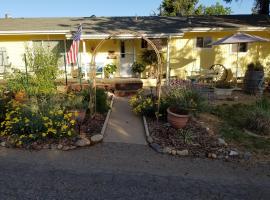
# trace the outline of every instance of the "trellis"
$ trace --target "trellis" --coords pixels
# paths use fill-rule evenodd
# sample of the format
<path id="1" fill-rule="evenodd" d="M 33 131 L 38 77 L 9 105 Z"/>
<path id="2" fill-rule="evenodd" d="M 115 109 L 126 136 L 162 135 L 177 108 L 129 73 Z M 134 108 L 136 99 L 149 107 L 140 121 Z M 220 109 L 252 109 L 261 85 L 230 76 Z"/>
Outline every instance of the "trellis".
<path id="1" fill-rule="evenodd" d="M 125 35 L 131 35 L 136 38 L 141 38 L 145 40 L 152 47 L 156 54 L 158 63 L 157 66 L 158 67 L 157 72 L 156 92 L 157 94 L 157 109 L 156 116 L 158 121 L 160 108 L 161 91 L 162 71 L 162 61 L 159 50 L 153 42 L 142 34 L 134 31 L 129 31 L 127 32 L 119 32 L 112 34 L 105 38 L 100 41 L 93 51 L 91 60 L 90 69 L 90 77 L 89 82 L 91 89 L 90 96 L 90 100 L 89 107 L 91 116 L 94 117 L 94 116 L 96 112 L 96 63 L 95 61 L 97 53 L 100 48 L 106 41 L 118 36 Z"/>

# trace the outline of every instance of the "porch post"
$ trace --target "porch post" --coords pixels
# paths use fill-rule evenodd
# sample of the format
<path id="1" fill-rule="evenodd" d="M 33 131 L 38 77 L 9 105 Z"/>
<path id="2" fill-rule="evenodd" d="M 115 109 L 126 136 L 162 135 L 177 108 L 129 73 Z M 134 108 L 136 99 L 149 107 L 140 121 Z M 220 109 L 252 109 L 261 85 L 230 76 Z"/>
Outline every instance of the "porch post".
<path id="1" fill-rule="evenodd" d="M 133 40 L 133 62 L 136 62 L 136 52 L 135 41 L 135 37 Z"/>
<path id="2" fill-rule="evenodd" d="M 85 72 L 85 80 L 88 80 L 87 68 L 86 57 L 86 44 L 84 40 L 82 41 L 83 43 L 83 64 Z"/>
<path id="3" fill-rule="evenodd" d="M 167 52 L 166 67 L 166 84 L 169 85 L 170 75 L 170 43 L 171 37 L 170 35 L 167 39 Z"/>

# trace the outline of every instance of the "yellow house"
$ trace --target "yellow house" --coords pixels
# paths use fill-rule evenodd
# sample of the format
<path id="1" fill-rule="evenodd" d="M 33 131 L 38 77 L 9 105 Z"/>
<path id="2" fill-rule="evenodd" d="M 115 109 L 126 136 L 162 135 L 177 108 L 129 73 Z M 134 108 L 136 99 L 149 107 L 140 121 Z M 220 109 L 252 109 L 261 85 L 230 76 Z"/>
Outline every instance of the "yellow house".
<path id="1" fill-rule="evenodd" d="M 23 57 L 26 46 L 33 46 L 37 44 L 50 48 L 57 48 L 61 49 L 62 57 L 59 62 L 59 67 L 65 70 L 64 54 L 67 52 L 71 42 L 72 34 L 81 23 L 83 30 L 81 41 L 79 57 L 79 65 L 81 66 L 86 79 L 93 51 L 101 40 L 115 33 L 115 36 L 105 42 L 98 52 L 96 58 L 96 66 L 102 68 L 107 64 L 114 63 L 117 67 L 117 71 L 114 76 L 130 78 L 134 76 L 131 70 L 132 64 L 136 61 L 140 61 L 142 53 L 150 49 L 146 42 L 132 32 L 138 33 L 152 40 L 163 55 L 163 68 L 164 78 L 176 77 L 185 78 L 193 73 L 202 69 L 207 69 L 214 64 L 222 64 L 235 75 L 236 71 L 236 58 L 237 46 L 233 45 L 212 46 L 211 43 L 219 39 L 237 32 L 243 32 L 267 38 L 270 38 L 270 20 L 269 16 L 255 15 L 231 15 L 227 16 L 201 16 L 179 17 L 160 17 L 156 16 L 142 17 L 94 17 L 96 16 L 77 18 L 6 18 L 0 19 L 0 76 L 6 73 L 12 68 L 16 68 L 21 70 L 25 70 L 25 63 Z M 259 61 L 264 65 L 266 70 L 270 69 L 270 43 L 254 43 L 250 44 L 242 43 L 239 48 L 239 70 L 238 75 L 243 77 L 247 63 Z M 141 76 L 142 79 L 149 79 L 154 78 L 154 69 L 149 66 Z M 71 79 L 75 69 L 71 66 L 66 66 L 68 75 Z"/>

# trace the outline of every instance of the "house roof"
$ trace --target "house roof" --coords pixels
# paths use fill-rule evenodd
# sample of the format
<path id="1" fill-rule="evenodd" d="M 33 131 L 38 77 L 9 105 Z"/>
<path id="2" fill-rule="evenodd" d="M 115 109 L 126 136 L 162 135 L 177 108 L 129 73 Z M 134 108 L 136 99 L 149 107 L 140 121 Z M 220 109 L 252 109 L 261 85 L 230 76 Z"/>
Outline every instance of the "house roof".
<path id="1" fill-rule="evenodd" d="M 200 16 L 178 17 L 161 17 L 157 16 L 141 17 L 85 17 L 63 18 L 16 18 L 0 19 L 0 32 L 5 33 L 18 31 L 25 32 L 31 32 L 39 31 L 48 32 L 52 31 L 67 32 L 74 31 L 80 23 L 83 25 L 83 33 L 87 35 L 107 34 L 111 34 L 116 32 L 135 31 L 145 34 L 178 34 L 188 30 L 199 29 L 224 29 L 259 28 L 270 28 L 270 20 L 269 16 L 257 15 L 229 15 L 225 16 Z"/>

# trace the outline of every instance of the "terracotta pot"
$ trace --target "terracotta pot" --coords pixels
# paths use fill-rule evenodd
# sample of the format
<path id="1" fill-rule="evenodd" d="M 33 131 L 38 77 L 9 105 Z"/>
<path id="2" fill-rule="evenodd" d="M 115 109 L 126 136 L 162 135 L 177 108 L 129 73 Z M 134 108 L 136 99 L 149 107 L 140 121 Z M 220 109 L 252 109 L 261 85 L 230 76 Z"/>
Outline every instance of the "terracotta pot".
<path id="1" fill-rule="evenodd" d="M 174 113 L 171 109 L 172 108 L 168 108 L 167 111 L 167 118 L 168 122 L 172 125 L 171 126 L 177 129 L 180 129 L 186 127 L 187 123 L 189 119 L 189 115 L 188 114 L 186 115 L 182 115 Z"/>
<path id="2" fill-rule="evenodd" d="M 24 102 L 26 99 L 26 93 L 22 91 L 20 91 L 14 94 L 16 95 L 14 97 L 16 101 L 20 102 Z"/>
<path id="3" fill-rule="evenodd" d="M 72 113 L 72 118 L 79 123 L 82 123 L 84 121 L 86 114 L 86 110 L 71 110 L 67 112 Z"/>

